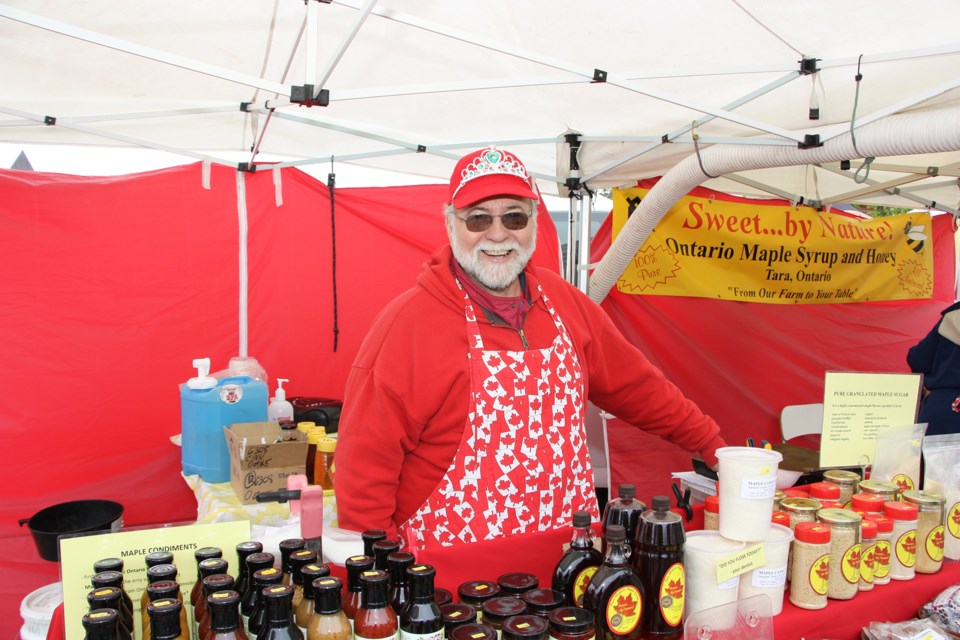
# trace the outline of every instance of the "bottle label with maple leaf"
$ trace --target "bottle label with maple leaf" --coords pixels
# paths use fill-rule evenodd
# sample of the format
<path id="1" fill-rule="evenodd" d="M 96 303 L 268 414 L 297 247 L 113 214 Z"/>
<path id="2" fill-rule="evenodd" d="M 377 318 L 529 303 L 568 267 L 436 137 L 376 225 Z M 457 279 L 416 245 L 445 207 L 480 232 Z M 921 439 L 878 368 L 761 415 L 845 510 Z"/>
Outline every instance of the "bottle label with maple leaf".
<path id="1" fill-rule="evenodd" d="M 830 566 L 830 554 L 824 554 L 815 560 L 812 564 L 809 573 L 810 587 L 819 595 L 827 595 Z"/>
<path id="2" fill-rule="evenodd" d="M 944 554 L 944 537 L 945 529 L 943 525 L 939 525 L 930 530 L 925 541 L 925 549 L 929 558 L 935 562 L 939 562 L 943 560 Z"/>
<path id="3" fill-rule="evenodd" d="M 884 579 L 889 575 L 891 554 L 892 546 L 890 541 L 886 540 L 878 540 L 874 547 L 874 578 Z"/>
<path id="4" fill-rule="evenodd" d="M 957 502 L 952 506 L 947 514 L 946 521 L 949 533 L 955 538 L 960 538 L 960 502 Z"/>
<path id="5" fill-rule="evenodd" d="M 661 583 L 659 598 L 659 605 L 662 617 L 669 625 L 675 627 L 679 625 L 683 618 L 685 595 L 685 571 L 682 563 L 674 563 L 665 573 Z"/>
<path id="6" fill-rule="evenodd" d="M 917 538 L 917 533 L 916 529 L 911 529 L 902 534 L 897 540 L 895 550 L 896 556 L 901 565 L 908 568 L 913 567 L 916 562 Z"/>
<path id="7" fill-rule="evenodd" d="M 858 543 L 850 546 L 843 554 L 841 570 L 843 576 L 846 581 L 851 584 L 858 583 L 860 578 L 861 552 L 861 544 Z"/>
<path id="8" fill-rule="evenodd" d="M 582 570 L 576 577 L 574 583 L 573 594 L 576 607 L 583 607 L 584 595 L 590 583 L 593 576 L 599 567 L 597 566 L 589 566 Z"/>
<path id="9" fill-rule="evenodd" d="M 640 622 L 642 610 L 642 598 L 639 590 L 634 585 L 626 585 L 615 590 L 608 601 L 606 608 L 606 622 L 611 632 L 617 635 L 627 635 L 636 629 Z"/>
<path id="10" fill-rule="evenodd" d="M 892 479 L 893 483 L 898 485 L 901 494 L 906 491 L 915 489 L 915 483 L 910 477 L 905 474 L 900 473 L 895 475 Z"/>
<path id="11" fill-rule="evenodd" d="M 874 576 L 876 561 L 876 553 L 877 543 L 868 545 L 863 549 L 861 557 L 860 574 L 861 581 L 866 584 L 872 584 L 874 580 Z"/>

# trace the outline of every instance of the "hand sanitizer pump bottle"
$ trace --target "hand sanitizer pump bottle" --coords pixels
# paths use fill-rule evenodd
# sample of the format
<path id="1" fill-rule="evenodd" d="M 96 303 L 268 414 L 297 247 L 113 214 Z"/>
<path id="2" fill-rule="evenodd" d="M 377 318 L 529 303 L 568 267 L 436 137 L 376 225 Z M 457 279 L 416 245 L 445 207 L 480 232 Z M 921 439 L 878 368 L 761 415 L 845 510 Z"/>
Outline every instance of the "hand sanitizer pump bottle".
<path id="1" fill-rule="evenodd" d="M 268 420 L 276 422 L 283 420 L 294 420 L 294 410 L 292 404 L 286 400 L 286 392 L 283 388 L 283 383 L 289 381 L 288 379 L 277 378 L 278 385 L 275 394 L 268 407 Z"/>
<path id="2" fill-rule="evenodd" d="M 244 375 L 227 377 L 219 380 L 209 375 L 210 363 L 209 357 L 192 361 L 199 375 L 181 386 L 182 469 L 185 475 L 199 474 L 204 481 L 212 483 L 221 483 L 230 481 L 230 462 L 223 428 L 231 424 L 245 422 L 261 422 L 267 420 L 267 387 L 265 382 Z"/>

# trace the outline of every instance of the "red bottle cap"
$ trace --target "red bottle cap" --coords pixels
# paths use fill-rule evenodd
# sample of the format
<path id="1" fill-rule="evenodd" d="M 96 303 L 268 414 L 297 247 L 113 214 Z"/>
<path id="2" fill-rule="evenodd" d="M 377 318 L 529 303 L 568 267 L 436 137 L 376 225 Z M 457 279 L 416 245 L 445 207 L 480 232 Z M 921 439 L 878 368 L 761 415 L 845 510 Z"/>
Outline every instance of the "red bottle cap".
<path id="1" fill-rule="evenodd" d="M 821 508 L 826 509 L 842 509 L 843 505 L 839 502 L 834 500 L 826 499 L 816 498 L 821 504 Z"/>
<path id="2" fill-rule="evenodd" d="M 822 498 L 835 501 L 839 499 L 840 495 L 840 486 L 834 483 L 828 482 L 816 482 L 806 486 L 811 498 Z"/>
<path id="3" fill-rule="evenodd" d="M 875 539 L 878 533 L 878 524 L 869 520 L 863 520 L 861 523 L 861 536 L 862 540 L 870 540 Z"/>
<path id="4" fill-rule="evenodd" d="M 796 540 L 799 541 L 814 544 L 824 544 L 830 542 L 830 527 L 821 523 L 813 522 L 801 522 L 796 525 L 794 532 Z"/>
<path id="5" fill-rule="evenodd" d="M 771 521 L 773 524 L 777 524 L 788 527 L 790 526 L 790 520 L 789 516 L 786 512 L 780 511 L 774 511 L 772 517 Z"/>
<path id="6" fill-rule="evenodd" d="M 719 513 L 719 496 L 712 495 L 714 496 L 707 496 L 704 501 L 704 511 L 712 513 Z"/>
<path id="7" fill-rule="evenodd" d="M 875 513 L 867 513 L 863 515 L 864 520 L 872 522 L 877 525 L 879 533 L 890 533 L 893 529 L 893 520 L 890 518 L 881 514 Z"/>
<path id="8" fill-rule="evenodd" d="M 782 491 L 786 497 L 793 497 L 808 498 L 811 496 L 807 490 L 798 488 L 789 488 Z"/>
<path id="9" fill-rule="evenodd" d="M 882 513 L 884 500 L 881 496 L 875 494 L 857 493 L 852 496 L 851 501 L 851 508 L 855 510 L 871 513 Z"/>
<path id="10" fill-rule="evenodd" d="M 915 504 L 897 501 L 889 501 L 884 503 L 884 515 L 894 520 L 909 521 L 918 519 L 918 508 Z"/>

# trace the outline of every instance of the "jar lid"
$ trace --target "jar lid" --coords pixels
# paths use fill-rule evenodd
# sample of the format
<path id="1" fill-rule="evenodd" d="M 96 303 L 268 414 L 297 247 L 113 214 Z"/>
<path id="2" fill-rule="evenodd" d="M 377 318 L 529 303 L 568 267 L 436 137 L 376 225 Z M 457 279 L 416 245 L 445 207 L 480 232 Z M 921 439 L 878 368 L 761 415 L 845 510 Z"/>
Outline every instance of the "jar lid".
<path id="1" fill-rule="evenodd" d="M 448 603 L 439 607 L 444 620 L 445 625 L 452 627 L 458 625 L 476 623 L 477 619 L 477 613 L 476 608 L 468 604 L 460 603 Z"/>
<path id="2" fill-rule="evenodd" d="M 337 440 L 332 438 L 326 437 L 321 437 L 317 442 L 317 449 L 324 453 L 332 453 L 336 451 Z"/>
<path id="3" fill-rule="evenodd" d="M 832 469 L 823 472 L 823 479 L 840 485 L 846 485 L 855 484 L 861 481 L 861 477 L 859 473 L 840 469 Z"/>
<path id="4" fill-rule="evenodd" d="M 573 634 L 582 633 L 594 626 L 594 615 L 591 611 L 577 607 L 560 607 L 550 612 L 547 617 L 550 628 L 565 634 Z"/>
<path id="5" fill-rule="evenodd" d="M 885 502 L 884 509 L 884 515 L 894 520 L 905 521 L 917 520 L 918 516 L 918 509 L 917 505 L 907 502 L 893 501 Z"/>
<path id="6" fill-rule="evenodd" d="M 921 510 L 925 507 L 942 507 L 945 503 L 945 498 L 939 494 L 918 490 L 907 490 L 902 493 L 902 500 L 920 506 Z"/>
<path id="7" fill-rule="evenodd" d="M 482 607 L 484 619 L 504 619 L 508 617 L 523 614 L 526 610 L 526 603 L 522 600 L 512 596 L 500 596 L 484 601 Z"/>
<path id="8" fill-rule="evenodd" d="M 893 483 L 873 480 L 864 480 L 860 482 L 859 487 L 860 492 L 864 493 L 881 494 L 899 493 L 899 486 Z"/>
<path id="9" fill-rule="evenodd" d="M 455 627 L 450 634 L 451 640 L 498 640 L 498 635 L 496 630 L 488 625 L 473 623 Z"/>
<path id="10" fill-rule="evenodd" d="M 784 495 L 787 496 L 783 499 L 792 498 L 809 498 L 809 493 L 806 489 L 794 488 L 788 488 L 783 490 Z"/>
<path id="11" fill-rule="evenodd" d="M 538 577 L 530 573 L 522 572 L 513 572 L 500 575 L 497 581 L 498 585 L 501 589 L 502 593 L 509 595 L 519 595 L 528 590 L 535 588 L 539 586 L 539 581 Z"/>
<path id="12" fill-rule="evenodd" d="M 817 499 L 821 504 L 821 509 L 843 509 L 844 505 L 838 501 L 822 498 Z"/>
<path id="13" fill-rule="evenodd" d="M 817 482 L 806 485 L 811 498 L 823 498 L 831 500 L 837 500 L 840 496 L 841 489 L 839 485 L 832 482 L 822 481 L 824 482 Z"/>
<path id="14" fill-rule="evenodd" d="M 783 511 L 774 511 L 771 520 L 772 524 L 777 524 L 788 527 L 790 526 L 790 521 L 789 514 Z"/>
<path id="15" fill-rule="evenodd" d="M 523 593 L 522 598 L 531 612 L 547 612 L 560 606 L 564 600 L 564 594 L 557 590 L 550 588 L 538 588 L 531 589 Z"/>
<path id="16" fill-rule="evenodd" d="M 879 529 L 877 523 L 869 520 L 865 520 L 861 522 L 861 538 L 864 540 L 872 539 L 876 538 Z"/>
<path id="17" fill-rule="evenodd" d="M 787 497 L 780 501 L 780 510 L 789 513 L 800 513 L 815 512 L 821 508 L 821 504 L 816 500 L 808 498 L 798 497 Z"/>
<path id="18" fill-rule="evenodd" d="M 831 532 L 830 527 L 824 524 L 815 522 L 802 522 L 797 524 L 794 531 L 795 539 L 799 542 L 803 542 L 813 544 L 824 544 L 830 542 Z"/>
<path id="19" fill-rule="evenodd" d="M 876 494 L 866 493 L 856 493 L 851 498 L 851 506 L 853 509 L 867 512 L 882 512 L 884 501 L 882 497 Z"/>
<path id="20" fill-rule="evenodd" d="M 881 514 L 875 513 L 867 513 L 863 516 L 865 521 L 869 521 L 875 523 L 878 527 L 878 533 L 890 533 L 893 529 L 893 520 L 890 518 Z"/>
<path id="21" fill-rule="evenodd" d="M 453 602 L 451 591 L 442 588 L 435 588 L 434 593 L 434 600 L 437 605 L 442 606 Z M 397 553 L 404 553 L 402 552 L 394 552 Z"/>
<path id="22" fill-rule="evenodd" d="M 461 599 L 466 598 L 473 600 L 483 600 L 499 596 L 501 591 L 497 584 L 489 581 L 479 580 L 463 582 L 458 588 L 458 593 Z"/>
<path id="23" fill-rule="evenodd" d="M 501 638 L 504 640 L 522 640 L 530 638 L 544 638 L 548 632 L 549 626 L 547 620 L 541 617 L 534 615 L 524 614 L 511 617 L 504 621 L 501 632 Z"/>
<path id="24" fill-rule="evenodd" d="M 818 521 L 835 526 L 859 526 L 862 520 L 860 515 L 850 510 L 831 508 L 821 509 L 817 512 L 816 517 Z"/>
<path id="25" fill-rule="evenodd" d="M 704 500 L 704 511 L 712 513 L 719 513 L 719 496 L 715 495 L 706 496 Z"/>

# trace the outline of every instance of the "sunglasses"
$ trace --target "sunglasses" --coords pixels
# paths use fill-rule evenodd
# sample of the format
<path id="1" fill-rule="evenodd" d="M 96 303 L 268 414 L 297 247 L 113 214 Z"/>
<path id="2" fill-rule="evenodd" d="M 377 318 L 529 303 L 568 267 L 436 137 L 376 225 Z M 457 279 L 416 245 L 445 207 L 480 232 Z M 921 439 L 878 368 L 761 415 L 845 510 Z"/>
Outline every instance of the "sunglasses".
<path id="1" fill-rule="evenodd" d="M 464 217 L 454 216 L 459 220 L 465 223 L 467 230 L 471 232 L 482 232 L 487 230 L 492 226 L 494 218 L 499 218 L 503 226 L 508 230 L 514 231 L 521 230 L 527 227 L 531 215 L 520 212 L 509 212 L 501 215 L 481 214 L 474 214 Z"/>

